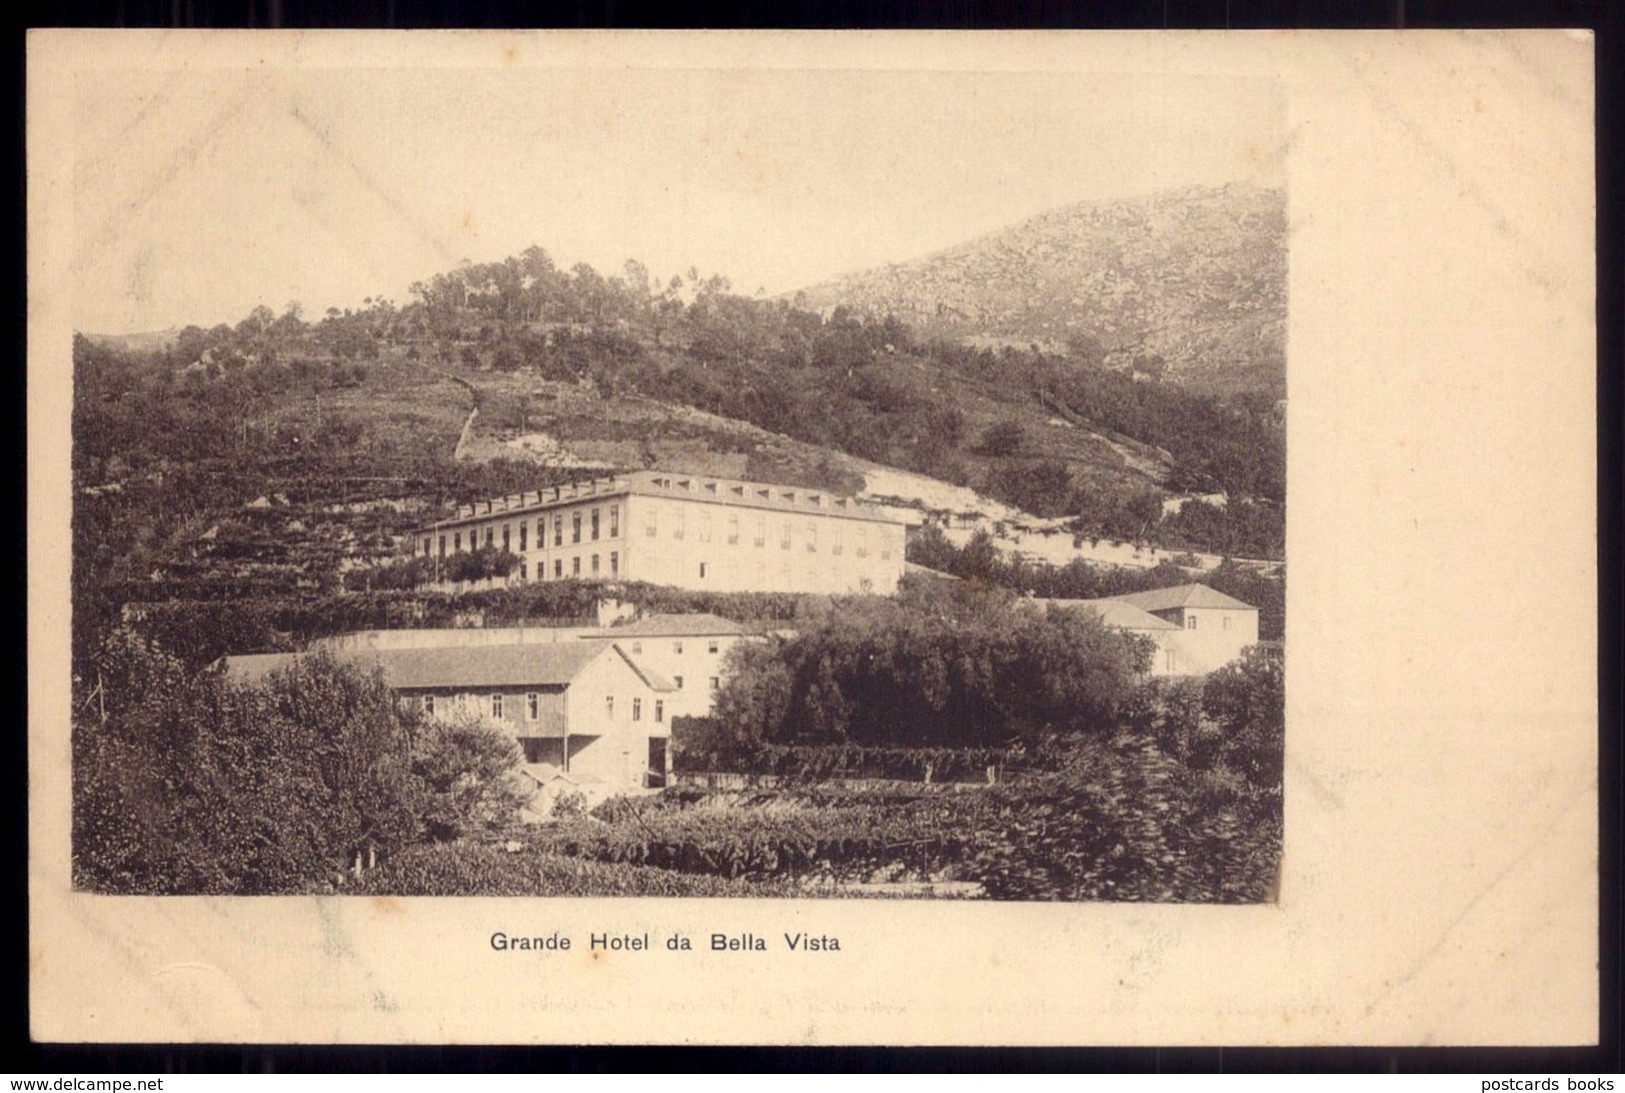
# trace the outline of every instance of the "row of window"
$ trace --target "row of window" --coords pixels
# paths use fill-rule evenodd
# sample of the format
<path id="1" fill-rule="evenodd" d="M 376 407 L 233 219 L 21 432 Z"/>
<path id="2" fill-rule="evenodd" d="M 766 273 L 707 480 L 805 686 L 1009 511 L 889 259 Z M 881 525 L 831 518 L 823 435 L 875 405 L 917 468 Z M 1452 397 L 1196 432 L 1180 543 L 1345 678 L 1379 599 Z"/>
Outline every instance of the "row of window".
<path id="1" fill-rule="evenodd" d="M 1186 617 L 1186 628 L 1190 630 L 1194 630 L 1198 628 L 1198 618 L 1194 614 Z M 1230 616 L 1221 616 L 1221 629 L 1227 630 L 1230 629 Z"/>
<path id="2" fill-rule="evenodd" d="M 531 692 L 524 695 L 524 720 L 535 721 L 539 720 L 539 693 Z M 489 695 L 491 717 L 502 719 L 505 715 L 505 696 L 499 692 Z M 451 707 L 460 712 L 469 709 L 471 696 L 465 692 L 450 697 Z M 420 698 L 421 710 L 429 716 L 436 713 L 437 695 L 425 694 Z"/>
<path id="3" fill-rule="evenodd" d="M 532 722 L 539 720 L 539 695 L 534 692 L 524 695 L 524 720 Z M 501 693 L 492 693 L 489 697 L 489 710 L 491 718 L 502 719 L 506 716 L 506 696 Z M 431 716 L 436 713 L 437 696 L 430 694 L 421 695 L 420 703 L 423 713 Z M 630 705 L 631 721 L 642 721 L 643 703 L 642 697 L 632 697 Z M 471 695 L 458 693 L 452 700 L 452 706 L 459 712 L 469 710 Z M 654 722 L 660 723 L 664 721 L 665 708 L 663 699 L 655 699 L 652 703 L 652 717 Z M 605 696 L 605 710 L 608 717 L 613 718 L 615 711 L 615 696 Z M 712 691 L 719 689 L 719 679 L 712 676 L 710 683 Z M 681 690 L 682 678 L 676 677 L 676 684 Z"/>
<path id="4" fill-rule="evenodd" d="M 643 702 L 642 697 L 632 697 L 631 702 L 631 720 L 637 722 L 642 720 Z M 664 702 L 660 699 L 654 699 L 652 705 L 653 720 L 658 723 L 664 722 Z M 605 713 L 608 718 L 613 719 L 615 712 L 615 701 L 614 696 L 605 696 Z"/>
<path id="5" fill-rule="evenodd" d="M 808 552 L 819 551 L 817 521 L 806 521 L 803 530 L 803 547 Z M 671 513 L 671 538 L 679 540 L 686 538 L 686 512 L 680 508 Z M 601 510 L 595 507 L 585 514 L 591 542 L 600 540 Z M 779 524 L 778 547 L 787 550 L 792 548 L 793 521 L 786 519 Z M 837 523 L 831 529 L 829 541 L 830 554 L 844 555 L 843 528 Z M 755 547 L 765 547 L 767 539 L 766 517 L 755 517 L 752 542 Z M 740 516 L 730 513 L 727 518 L 727 544 L 740 544 Z M 711 512 L 700 512 L 698 516 L 698 541 L 711 542 Z M 583 512 L 570 513 L 571 543 L 583 542 Z M 553 547 L 564 546 L 565 514 L 554 514 L 553 521 Z M 867 529 L 859 528 L 855 530 L 854 554 L 858 557 L 868 557 Z M 658 536 L 658 509 L 652 507 L 646 512 L 645 537 L 653 538 Z M 619 538 L 619 506 L 608 506 L 608 538 Z M 529 521 L 518 523 L 518 552 L 529 551 Z M 507 552 L 513 549 L 513 525 L 506 524 L 501 527 L 501 548 Z M 456 530 L 450 537 L 450 552 L 459 553 L 464 549 L 464 533 Z M 536 518 L 536 544 L 539 549 L 544 543 L 547 516 Z M 496 528 L 492 526 L 483 529 L 485 547 L 496 547 Z M 467 542 L 470 550 L 478 549 L 480 530 L 469 530 Z M 438 553 L 443 558 L 448 552 L 447 536 L 442 534 L 438 541 Z M 880 549 L 880 558 L 890 560 L 892 548 L 883 542 Z M 422 539 L 423 554 L 431 554 L 431 538 Z"/>
<path id="6" fill-rule="evenodd" d="M 688 522 L 683 508 L 676 508 L 669 517 L 671 539 L 685 540 Z M 807 552 L 818 552 L 818 522 L 809 520 L 804 523 L 802 543 Z M 706 543 L 712 542 L 711 513 L 703 511 L 697 514 L 697 540 Z M 737 546 L 741 540 L 739 515 L 731 512 L 726 519 L 726 543 Z M 778 526 L 778 542 L 780 549 L 791 550 L 793 538 L 793 520 L 786 518 Z M 647 538 L 656 538 L 659 534 L 659 509 L 650 506 L 645 515 L 644 531 Z M 758 515 L 754 520 L 752 546 L 765 547 L 767 539 L 767 518 Z M 843 527 L 837 522 L 831 529 L 829 543 L 830 553 L 837 555 L 844 554 Z M 859 528 L 855 532 L 855 554 L 859 557 L 868 557 L 867 529 Z M 882 544 L 881 557 L 888 560 L 891 556 L 891 546 Z"/>
<path id="7" fill-rule="evenodd" d="M 593 554 L 587 559 L 589 564 L 588 575 L 593 576 L 602 575 L 601 555 Z M 619 552 L 608 553 L 608 575 L 614 577 L 620 574 Z M 583 576 L 583 559 L 579 554 L 570 558 L 572 578 Z M 553 560 L 552 579 L 563 579 L 565 575 L 564 570 L 564 559 L 558 558 Z M 520 562 L 519 575 L 521 581 L 528 581 L 530 577 L 528 560 L 522 558 Z M 544 563 L 539 563 L 537 571 L 537 580 L 546 579 L 548 575 Z"/>
<path id="8" fill-rule="evenodd" d="M 591 541 L 599 541 L 603 526 L 603 510 L 594 507 L 585 515 Z M 619 505 L 612 505 L 607 508 L 607 538 L 619 538 Z M 522 553 L 529 550 L 530 524 L 526 519 L 517 524 L 517 550 Z M 583 512 L 571 513 L 571 543 L 583 542 Z M 553 515 L 553 546 L 562 546 L 564 541 L 565 516 L 561 513 Z M 538 516 L 536 520 L 535 543 L 539 549 L 545 541 L 548 516 Z M 501 529 L 501 548 L 507 552 L 513 549 L 513 524 L 504 524 Z M 450 548 L 453 553 L 462 553 L 464 540 L 463 532 L 457 531 L 451 534 Z M 484 528 L 484 547 L 496 546 L 496 530 L 494 525 Z M 467 542 L 470 550 L 478 549 L 480 529 L 469 530 Z M 438 553 L 443 558 L 448 552 L 447 536 L 442 534 L 438 541 Z M 422 541 L 424 555 L 431 552 L 431 540 L 426 537 Z"/>
<path id="9" fill-rule="evenodd" d="M 789 590 L 792 580 L 792 567 L 789 559 L 781 559 L 776 571 L 777 590 Z M 766 563 L 759 556 L 754 565 L 754 581 L 759 586 L 763 585 L 767 578 Z M 702 560 L 698 565 L 697 573 L 700 580 L 707 580 L 710 575 L 710 563 Z M 873 585 L 872 579 L 864 577 L 859 580 L 860 591 L 869 592 Z M 829 572 L 835 577 L 838 583 L 842 583 L 843 572 L 838 565 L 832 567 Z M 798 567 L 795 571 L 795 577 L 815 576 Z M 889 549 L 882 552 L 883 558 L 890 559 L 891 553 Z"/>
<path id="10" fill-rule="evenodd" d="M 707 643 L 707 653 L 714 655 L 720 652 L 720 640 L 711 638 Z M 672 641 L 672 652 L 677 655 L 683 655 L 685 648 L 685 642 L 681 639 Z M 642 640 L 631 642 L 631 652 L 635 655 L 640 655 L 644 652 Z"/>
<path id="11" fill-rule="evenodd" d="M 716 692 L 720 690 L 720 679 L 716 675 L 709 678 L 709 691 Z M 684 677 L 681 675 L 673 675 L 673 684 L 678 691 L 684 689 Z"/>

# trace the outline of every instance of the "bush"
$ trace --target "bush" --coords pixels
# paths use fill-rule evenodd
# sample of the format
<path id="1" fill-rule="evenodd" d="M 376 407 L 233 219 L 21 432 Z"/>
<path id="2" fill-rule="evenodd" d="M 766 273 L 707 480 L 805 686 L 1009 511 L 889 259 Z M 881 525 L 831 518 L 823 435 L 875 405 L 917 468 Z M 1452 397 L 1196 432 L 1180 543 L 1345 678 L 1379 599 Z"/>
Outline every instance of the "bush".
<path id="1" fill-rule="evenodd" d="M 554 819 L 563 820 L 579 819 L 587 814 L 585 793 L 578 791 L 566 791 L 559 794 L 555 799 L 550 810 L 550 814 Z"/>
<path id="2" fill-rule="evenodd" d="M 863 801 L 839 808 L 791 807 L 676 808 L 625 799 L 615 807 L 601 806 L 600 814 L 614 821 L 592 820 L 560 825 L 535 833 L 538 848 L 550 853 L 675 871 L 751 879 L 816 876 L 841 880 L 859 880 L 878 870 L 901 867 L 928 874 L 951 866 L 964 856 L 970 824 L 965 815 L 978 804 L 975 793 L 924 798 L 898 807 L 880 807 Z"/>
<path id="3" fill-rule="evenodd" d="M 515 741 L 503 732 L 481 724 L 477 718 L 430 722 L 419 733 L 413 751 L 412 770 L 425 789 L 421 817 L 426 833 L 433 839 L 449 840 L 480 831 L 507 830 L 518 823 L 520 810 L 527 799 L 514 775 L 521 755 Z"/>
<path id="4" fill-rule="evenodd" d="M 364 895 L 435 896 L 571 897 L 635 896 L 652 897 L 729 897 L 752 896 L 785 897 L 800 893 L 788 884 L 749 882 L 588 860 L 535 851 L 508 853 L 497 847 L 468 842 L 413 848 L 392 856 L 365 875 L 349 891 Z"/>
<path id="5" fill-rule="evenodd" d="M 1093 612 L 1061 609 L 1039 610 L 978 589 L 911 587 L 898 600 L 843 600 L 825 614 L 799 623 L 796 636 L 775 650 L 752 642 L 734 646 L 715 711 L 718 727 L 704 744 L 719 760 L 745 763 L 732 769 L 761 769 L 763 746 L 789 743 L 854 744 L 875 748 L 997 748 L 1025 725 L 1048 725 L 1071 731 L 1097 731 L 1110 724 L 1150 658 L 1146 640 L 1107 628 Z"/>
<path id="6" fill-rule="evenodd" d="M 683 742 L 674 752 L 674 767 L 683 771 L 744 773 L 770 775 L 787 782 L 815 782 L 831 779 L 882 779 L 925 782 L 928 774 L 932 782 L 985 782 L 988 767 L 1003 767 L 1008 757 L 1005 750 L 985 748 L 887 748 L 845 744 L 820 746 L 764 745 L 746 755 L 721 752 L 713 741 L 715 719 L 687 718 L 673 724 L 673 740 Z"/>
<path id="7" fill-rule="evenodd" d="M 247 894 L 308 891 L 343 870 L 358 852 L 404 846 L 417 837 L 420 789 L 409 768 L 410 727 L 381 678 L 314 656 L 258 685 L 235 684 L 216 672 L 190 674 L 180 662 L 127 635 L 110 642 L 97 662 L 103 693 L 93 721 L 86 709 L 74 726 L 74 884 L 97 892 Z"/>
<path id="8" fill-rule="evenodd" d="M 1019 422 L 1012 420 L 1005 420 L 988 427 L 982 435 L 978 448 L 982 454 L 997 457 L 1006 457 L 1018 454 L 1024 445 L 1026 438 L 1025 430 Z"/>
<path id="9" fill-rule="evenodd" d="M 1184 677 L 1165 678 L 1153 677 L 1145 680 L 1125 707 L 1124 722 L 1129 728 L 1155 741 L 1164 753 L 1193 768 L 1204 769 L 1212 766 L 1216 757 L 1216 745 L 1219 739 L 1202 715 L 1203 679 Z"/>
<path id="10" fill-rule="evenodd" d="M 964 875 L 981 882 L 990 898 L 1016 900 L 1086 900 L 1256 902 L 1272 897 L 1280 853 L 1281 821 L 1279 797 L 1227 798 L 1221 787 L 1191 773 L 1147 738 L 1129 733 L 1109 741 L 1081 740 L 1064 770 L 992 792 L 998 805 L 974 835 L 974 853 Z"/>
<path id="11" fill-rule="evenodd" d="M 518 570 L 521 560 L 519 556 L 501 548 L 486 546 L 473 551 L 449 554 L 441 563 L 441 573 L 445 579 L 457 582 L 466 582 L 492 578 L 506 578 Z"/>
<path id="12" fill-rule="evenodd" d="M 1226 762 L 1260 788 L 1279 791 L 1283 772 L 1284 748 L 1284 663 L 1279 652 L 1257 644 L 1246 649 L 1241 657 L 1208 676 L 1202 695 L 1202 710 L 1224 730 L 1223 754 Z"/>

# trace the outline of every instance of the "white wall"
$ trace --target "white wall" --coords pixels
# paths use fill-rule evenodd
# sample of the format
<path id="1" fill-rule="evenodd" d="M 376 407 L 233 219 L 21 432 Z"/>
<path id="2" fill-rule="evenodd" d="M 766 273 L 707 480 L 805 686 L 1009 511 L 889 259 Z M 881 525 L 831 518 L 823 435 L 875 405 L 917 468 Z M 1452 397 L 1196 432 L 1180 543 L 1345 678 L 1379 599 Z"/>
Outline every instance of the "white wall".
<path id="1" fill-rule="evenodd" d="M 668 696 L 668 716 L 705 716 L 711 712 L 716 692 L 711 689 L 710 681 L 715 677 L 720 685 L 726 681 L 722 666 L 730 648 L 739 641 L 755 639 L 733 635 L 715 635 L 706 637 L 617 637 L 616 641 L 637 663 L 675 682 L 681 676 L 682 688 Z"/>
<path id="2" fill-rule="evenodd" d="M 900 524 L 856 518 L 839 512 L 775 510 L 709 503 L 701 499 L 639 496 L 630 497 L 631 525 L 626 550 L 628 579 L 697 590 L 849 594 L 863 592 L 893 594 L 903 573 L 905 528 Z"/>
<path id="3" fill-rule="evenodd" d="M 620 787 L 633 788 L 643 786 L 651 737 L 669 737 L 672 712 L 671 695 L 651 690 L 621 655 L 608 648 L 605 653 L 585 667 L 568 688 L 566 699 L 571 748 L 570 773 L 591 774 Z M 605 700 L 613 697 L 613 711 Z M 576 737 L 590 737 L 595 739 L 578 741 Z"/>
<path id="4" fill-rule="evenodd" d="M 1183 627 L 1178 633 L 1170 632 L 1170 644 L 1176 651 L 1176 674 L 1203 674 L 1213 671 L 1238 658 L 1246 647 L 1258 642 L 1258 612 L 1252 609 L 1185 608 L 1158 614 Z"/>

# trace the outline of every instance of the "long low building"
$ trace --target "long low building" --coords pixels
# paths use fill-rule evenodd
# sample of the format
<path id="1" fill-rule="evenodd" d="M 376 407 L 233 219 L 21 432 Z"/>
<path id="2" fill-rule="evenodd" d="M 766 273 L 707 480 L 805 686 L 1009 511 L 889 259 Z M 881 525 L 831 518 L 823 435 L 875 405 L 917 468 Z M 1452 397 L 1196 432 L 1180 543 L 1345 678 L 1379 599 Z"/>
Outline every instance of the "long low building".
<path id="1" fill-rule="evenodd" d="M 639 666 L 671 682 L 673 690 L 666 708 L 670 716 L 703 716 L 712 712 L 713 703 L 726 677 L 726 657 L 735 644 L 752 636 L 752 631 L 739 623 L 708 613 L 658 614 L 609 626 L 392 629 L 353 632 L 314 641 L 310 648 L 349 652 L 356 651 L 529 645 L 584 641 L 615 642 Z"/>
<path id="2" fill-rule="evenodd" d="M 578 779 L 622 789 L 663 784 L 671 768 L 669 742 L 675 685 L 638 664 L 616 641 L 572 641 L 513 644 L 464 644 L 421 647 L 341 647 L 324 650 L 340 662 L 379 671 L 400 700 L 431 717 L 471 716 L 516 738 L 527 764 L 556 769 Z M 256 682 L 273 672 L 294 669 L 307 653 L 237 655 L 225 658 L 225 670 L 234 678 Z"/>
<path id="3" fill-rule="evenodd" d="M 879 507 L 826 491 L 654 471 L 629 473 L 495 499 L 464 507 L 455 517 L 414 530 L 411 545 L 415 556 L 439 559 L 487 547 L 507 550 L 520 558 L 519 580 L 602 579 L 640 581 L 695 590 L 892 594 L 903 572 L 906 525 Z"/>

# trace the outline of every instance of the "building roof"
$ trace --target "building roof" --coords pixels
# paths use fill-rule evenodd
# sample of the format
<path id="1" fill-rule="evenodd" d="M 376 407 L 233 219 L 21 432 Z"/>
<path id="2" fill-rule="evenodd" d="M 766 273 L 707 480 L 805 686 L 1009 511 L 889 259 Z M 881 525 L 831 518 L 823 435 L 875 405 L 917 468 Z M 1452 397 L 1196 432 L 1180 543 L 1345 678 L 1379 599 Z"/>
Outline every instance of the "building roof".
<path id="1" fill-rule="evenodd" d="M 611 638 L 617 640 L 628 637 L 680 637 L 743 636 L 749 631 L 739 623 L 709 613 L 653 614 L 637 621 L 606 628 L 583 632 L 581 636 L 590 639 Z"/>
<path id="2" fill-rule="evenodd" d="M 403 690 L 458 687 L 485 688 L 536 686 L 568 686 L 588 664 L 612 649 L 655 691 L 676 690 L 670 682 L 637 666 L 619 647 L 609 642 L 339 650 L 329 653 L 339 662 L 365 668 L 380 667 L 390 687 Z M 303 654 L 263 654 L 226 657 L 226 672 L 236 678 L 253 682 L 296 663 Z"/>
<path id="3" fill-rule="evenodd" d="M 1182 608 L 1216 608 L 1254 611 L 1255 607 L 1201 584 L 1192 583 L 1166 588 L 1111 597 L 1115 600 L 1152 612 Z"/>
<path id="4" fill-rule="evenodd" d="M 588 499 L 635 495 L 710 502 L 715 504 L 844 517 L 896 525 L 903 522 L 884 508 L 829 491 L 663 471 L 637 471 L 491 499 L 460 507 L 454 517 L 413 529 L 413 535 L 505 516 L 524 517 Z"/>
<path id="5" fill-rule="evenodd" d="M 1066 608 L 1078 607 L 1094 611 L 1106 625 L 1115 629 L 1142 630 L 1146 631 L 1179 630 L 1179 626 L 1133 605 L 1114 599 L 1071 600 L 1063 599 L 1047 599 L 1037 601 L 1048 606 Z"/>

